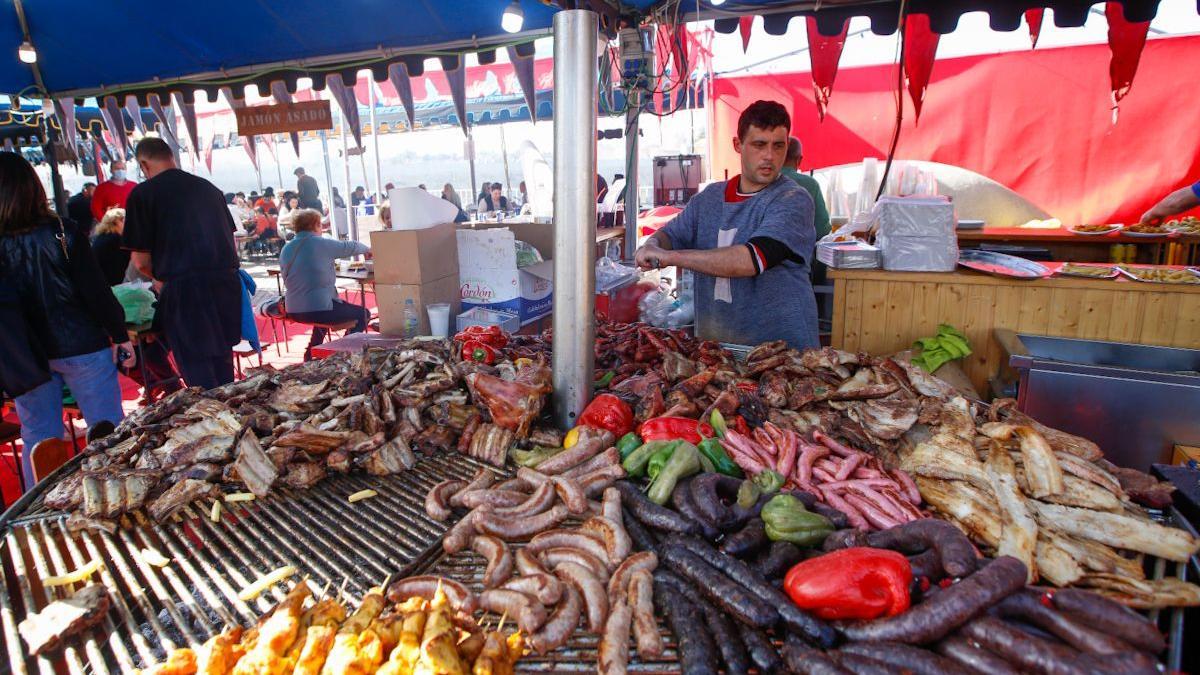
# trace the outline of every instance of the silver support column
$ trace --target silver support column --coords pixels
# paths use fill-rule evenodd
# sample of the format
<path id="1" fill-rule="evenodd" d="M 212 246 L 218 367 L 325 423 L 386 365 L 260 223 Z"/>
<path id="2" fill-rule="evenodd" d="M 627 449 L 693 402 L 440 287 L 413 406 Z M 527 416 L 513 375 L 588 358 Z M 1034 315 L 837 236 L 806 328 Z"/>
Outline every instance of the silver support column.
<path id="1" fill-rule="evenodd" d="M 625 129 L 626 162 L 625 167 L 625 196 L 624 217 L 625 233 L 624 237 L 625 249 L 623 256 L 625 260 L 633 260 L 637 245 L 638 233 L 637 220 L 639 205 L 638 193 L 639 185 L 638 177 L 639 157 L 639 117 L 641 110 L 641 90 L 633 90 L 628 95 Z"/>
<path id="2" fill-rule="evenodd" d="M 592 397 L 594 370 L 594 341 L 596 193 L 596 159 L 598 15 L 588 10 L 559 11 L 553 18 L 554 50 L 554 214 L 553 363 L 554 408 L 557 424 L 564 429 L 575 427 L 577 418 Z"/>
<path id="3" fill-rule="evenodd" d="M 377 200 L 381 205 L 383 201 L 388 199 L 382 179 L 381 164 L 381 160 L 379 151 L 378 126 L 376 115 L 375 83 L 372 76 L 368 76 L 367 80 L 370 115 L 370 121 L 372 128 L 372 138 L 375 169 L 375 191 L 382 196 Z"/>

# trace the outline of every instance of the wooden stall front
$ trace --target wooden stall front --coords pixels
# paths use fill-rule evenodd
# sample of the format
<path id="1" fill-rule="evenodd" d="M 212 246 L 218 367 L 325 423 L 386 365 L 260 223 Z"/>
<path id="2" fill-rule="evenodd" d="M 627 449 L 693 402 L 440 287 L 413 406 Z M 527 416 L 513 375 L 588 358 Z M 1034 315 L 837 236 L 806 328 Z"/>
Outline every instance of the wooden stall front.
<path id="1" fill-rule="evenodd" d="M 1092 279 L 1065 277 L 1024 280 L 992 276 L 967 270 L 945 273 L 908 273 L 877 270 L 830 270 L 829 277 L 835 281 L 832 345 L 843 350 L 885 354 L 909 348 L 917 338 L 933 335 L 941 322 L 953 325 L 968 335 L 974 351 L 962 364 L 978 393 L 988 392 L 988 379 L 999 372 L 1004 356 L 993 332 L 997 328 L 1035 334 L 1194 348 L 1200 347 L 1200 285 L 1155 284 L 1119 279 Z"/>

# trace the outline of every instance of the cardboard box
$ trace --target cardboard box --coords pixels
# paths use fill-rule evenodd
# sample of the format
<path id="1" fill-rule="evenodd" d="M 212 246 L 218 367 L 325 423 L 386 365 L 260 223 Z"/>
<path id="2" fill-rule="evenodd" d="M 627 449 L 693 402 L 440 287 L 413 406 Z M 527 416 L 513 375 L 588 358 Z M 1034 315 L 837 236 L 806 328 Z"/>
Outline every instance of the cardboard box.
<path id="1" fill-rule="evenodd" d="M 460 223 L 459 230 L 482 231 L 498 229 L 509 229 L 517 240 L 526 242 L 535 248 L 546 259 L 552 259 L 554 251 L 554 225 L 550 223 L 524 222 L 512 222 L 507 220 L 499 223 L 494 222 Z"/>
<path id="2" fill-rule="evenodd" d="M 1182 465 L 1186 464 L 1190 461 L 1194 461 L 1200 464 L 1200 447 L 1181 445 L 1175 444 L 1172 462 L 1173 465 Z"/>
<path id="3" fill-rule="evenodd" d="M 393 285 L 404 284 L 422 284 L 440 280 L 458 273 L 457 243 L 455 236 L 456 229 L 453 222 L 418 230 L 392 230 L 371 232 L 371 243 L 376 283 Z"/>
<path id="4" fill-rule="evenodd" d="M 422 284 L 376 284 L 375 288 L 381 333 L 393 336 L 402 336 L 404 332 L 404 311 L 406 299 L 412 298 L 418 318 L 419 335 L 426 335 L 430 333 L 429 321 L 426 305 L 437 303 L 449 303 L 451 317 L 457 316 L 460 310 L 460 296 L 458 276 L 453 275 Z"/>
<path id="5" fill-rule="evenodd" d="M 518 269 L 515 244 L 517 238 L 507 227 L 481 230 L 460 229 L 457 234 L 459 248 L 461 297 L 463 310 L 479 307 L 515 313 L 523 326 L 552 312 L 553 261 L 548 260 Z"/>

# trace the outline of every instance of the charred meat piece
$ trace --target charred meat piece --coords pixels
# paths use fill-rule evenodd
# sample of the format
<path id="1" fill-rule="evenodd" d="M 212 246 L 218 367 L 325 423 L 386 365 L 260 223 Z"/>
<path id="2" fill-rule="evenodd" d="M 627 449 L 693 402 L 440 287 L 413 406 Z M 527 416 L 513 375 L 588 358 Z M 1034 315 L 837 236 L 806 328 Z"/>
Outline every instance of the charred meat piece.
<path id="1" fill-rule="evenodd" d="M 537 427 L 532 430 L 528 440 L 532 445 L 544 447 L 562 447 L 565 434 L 555 428 L 543 427 Z"/>
<path id="2" fill-rule="evenodd" d="M 82 472 L 75 472 L 66 477 L 49 490 L 44 498 L 44 504 L 49 508 L 61 510 L 70 510 L 76 508 L 83 501 L 82 478 Z"/>
<path id="3" fill-rule="evenodd" d="M 661 368 L 663 376 L 668 382 L 678 382 L 694 376 L 697 372 L 697 367 L 695 363 L 683 355 L 673 350 L 664 350 L 662 355 L 663 359 Z"/>
<path id="4" fill-rule="evenodd" d="M 1154 508 L 1165 508 L 1171 504 L 1175 488 L 1171 483 L 1160 481 L 1145 473 L 1137 470 L 1123 467 L 1118 467 L 1101 458 L 1098 463 L 1100 467 L 1106 470 L 1118 480 L 1121 487 L 1132 500 L 1140 504 Z"/>
<path id="5" fill-rule="evenodd" d="M 694 398 L 700 394 L 712 381 L 717 371 L 714 369 L 708 369 L 678 383 L 673 389 L 680 391 L 689 399 Z"/>
<path id="6" fill-rule="evenodd" d="M 350 432 L 340 431 L 323 431 L 302 423 L 298 428 L 289 431 L 276 439 L 275 447 L 294 447 L 299 448 L 310 454 L 322 454 L 330 451 L 340 446 L 350 438 Z"/>
<path id="7" fill-rule="evenodd" d="M 201 462 L 214 463 L 227 463 L 232 457 L 234 438 L 232 434 L 208 436 L 176 446 L 162 461 L 161 468 L 166 469 L 185 466 Z"/>
<path id="8" fill-rule="evenodd" d="M 185 479 L 173 485 L 165 492 L 148 505 L 147 510 L 152 519 L 158 522 L 162 522 L 189 504 L 201 498 L 214 498 L 220 495 L 220 489 L 213 484 L 201 480 Z"/>
<path id="9" fill-rule="evenodd" d="M 246 428 L 240 435 L 236 444 L 236 453 L 237 457 L 233 465 L 239 479 L 246 485 L 248 489 L 258 497 L 266 496 L 278 476 L 278 471 L 272 461 L 263 450 L 256 436 Z"/>
<path id="10" fill-rule="evenodd" d="M 350 455 L 346 450 L 340 449 L 329 453 L 325 457 L 326 466 L 331 471 L 339 473 L 348 473 L 350 470 Z"/>
<path id="11" fill-rule="evenodd" d="M 783 340 L 775 340 L 777 341 L 765 342 L 753 348 L 746 357 L 746 363 L 752 365 L 764 360 L 782 353 L 787 350 L 787 343 Z"/>
<path id="12" fill-rule="evenodd" d="M 127 470 L 84 473 L 82 479 L 82 511 L 85 516 L 92 518 L 110 518 L 141 507 L 147 498 L 150 491 L 158 481 L 161 475 L 158 471 Z"/>
<path id="13" fill-rule="evenodd" d="M 777 371 L 770 371 L 763 374 L 759 382 L 759 395 L 765 404 L 772 408 L 784 408 L 788 406 L 788 378 Z"/>
<path id="14" fill-rule="evenodd" d="M 290 463 L 297 453 L 296 447 L 289 447 L 275 446 L 266 450 L 266 453 L 276 467 L 281 470 Z"/>
<path id="15" fill-rule="evenodd" d="M 326 467 L 324 463 L 318 462 L 297 462 L 288 466 L 287 471 L 281 480 L 286 486 L 297 489 L 306 489 L 314 485 L 326 476 Z"/>
<path id="16" fill-rule="evenodd" d="M 205 462 L 201 462 L 178 470 L 171 474 L 170 479 L 171 482 L 176 482 L 187 479 L 191 479 L 209 482 L 217 481 L 222 475 L 223 470 L 221 465 Z"/>
<path id="17" fill-rule="evenodd" d="M 269 407 L 282 412 L 314 412 L 323 407 L 325 399 L 330 399 L 331 395 L 324 395 L 330 384 L 327 379 L 313 384 L 302 384 L 295 382 L 288 382 L 275 391 L 268 402 Z"/>
<path id="18" fill-rule="evenodd" d="M 393 396 L 397 404 L 404 407 L 418 405 L 435 394 L 448 390 L 456 386 L 456 380 L 441 372 L 441 376 L 423 380 L 415 383 L 403 389 L 393 391 Z"/>
<path id="19" fill-rule="evenodd" d="M 516 379 L 511 382 L 484 374 L 468 375 L 468 385 L 476 402 L 486 407 L 496 424 L 512 431 L 520 438 L 526 437 L 533 420 L 537 418 L 545 402 L 546 395 L 552 390 L 549 369 L 540 363 L 524 367 L 517 374 Z"/>
<path id="20" fill-rule="evenodd" d="M 69 598 L 52 602 L 39 612 L 30 615 L 18 624 L 18 630 L 33 655 L 42 656 L 61 647 L 65 640 L 91 629 L 102 621 L 110 608 L 111 600 L 105 586 L 101 584 L 89 584 Z"/>
<path id="21" fill-rule="evenodd" d="M 363 467 L 370 475 L 379 476 L 397 474 L 412 468 L 416 463 L 416 459 L 412 452 L 402 438 L 396 437 L 368 454 L 362 462 Z"/>
<path id="22" fill-rule="evenodd" d="M 649 389 L 638 401 L 635 406 L 635 416 L 637 420 L 644 421 L 662 415 L 666 408 L 661 391 L 657 386 Z"/>
<path id="23" fill-rule="evenodd" d="M 484 424 L 476 431 L 467 454 L 472 457 L 489 463 L 495 466 L 503 466 L 509 449 L 513 444 L 515 437 L 513 432 L 494 424 Z"/>
<path id="24" fill-rule="evenodd" d="M 435 425 L 431 425 L 413 438 L 412 445 L 418 450 L 428 454 L 435 452 L 447 452 L 456 446 L 456 440 L 453 430 L 449 428 Z M 396 437 L 402 439 L 402 435 Z"/>

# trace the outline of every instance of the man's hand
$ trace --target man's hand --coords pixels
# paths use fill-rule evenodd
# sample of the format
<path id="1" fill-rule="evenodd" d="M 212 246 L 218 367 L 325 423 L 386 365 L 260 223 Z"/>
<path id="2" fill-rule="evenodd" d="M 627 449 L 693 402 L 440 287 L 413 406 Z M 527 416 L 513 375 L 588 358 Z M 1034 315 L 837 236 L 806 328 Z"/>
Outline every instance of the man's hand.
<path id="1" fill-rule="evenodd" d="M 1153 208 L 1141 216 L 1139 223 L 1151 225 L 1157 225 L 1162 222 L 1163 217 L 1156 213 L 1157 208 Z"/>
<path id="2" fill-rule="evenodd" d="M 664 260 L 667 256 L 669 252 L 659 246 L 656 239 L 651 236 L 635 253 L 634 260 L 639 269 L 645 270 L 658 269 L 669 265 Z"/>
<path id="3" fill-rule="evenodd" d="M 112 349 L 114 362 L 128 369 L 132 369 L 137 363 L 136 353 L 130 341 L 126 341 L 116 345 L 112 345 Z M 120 359 L 121 352 L 124 352 L 125 359 Z"/>

